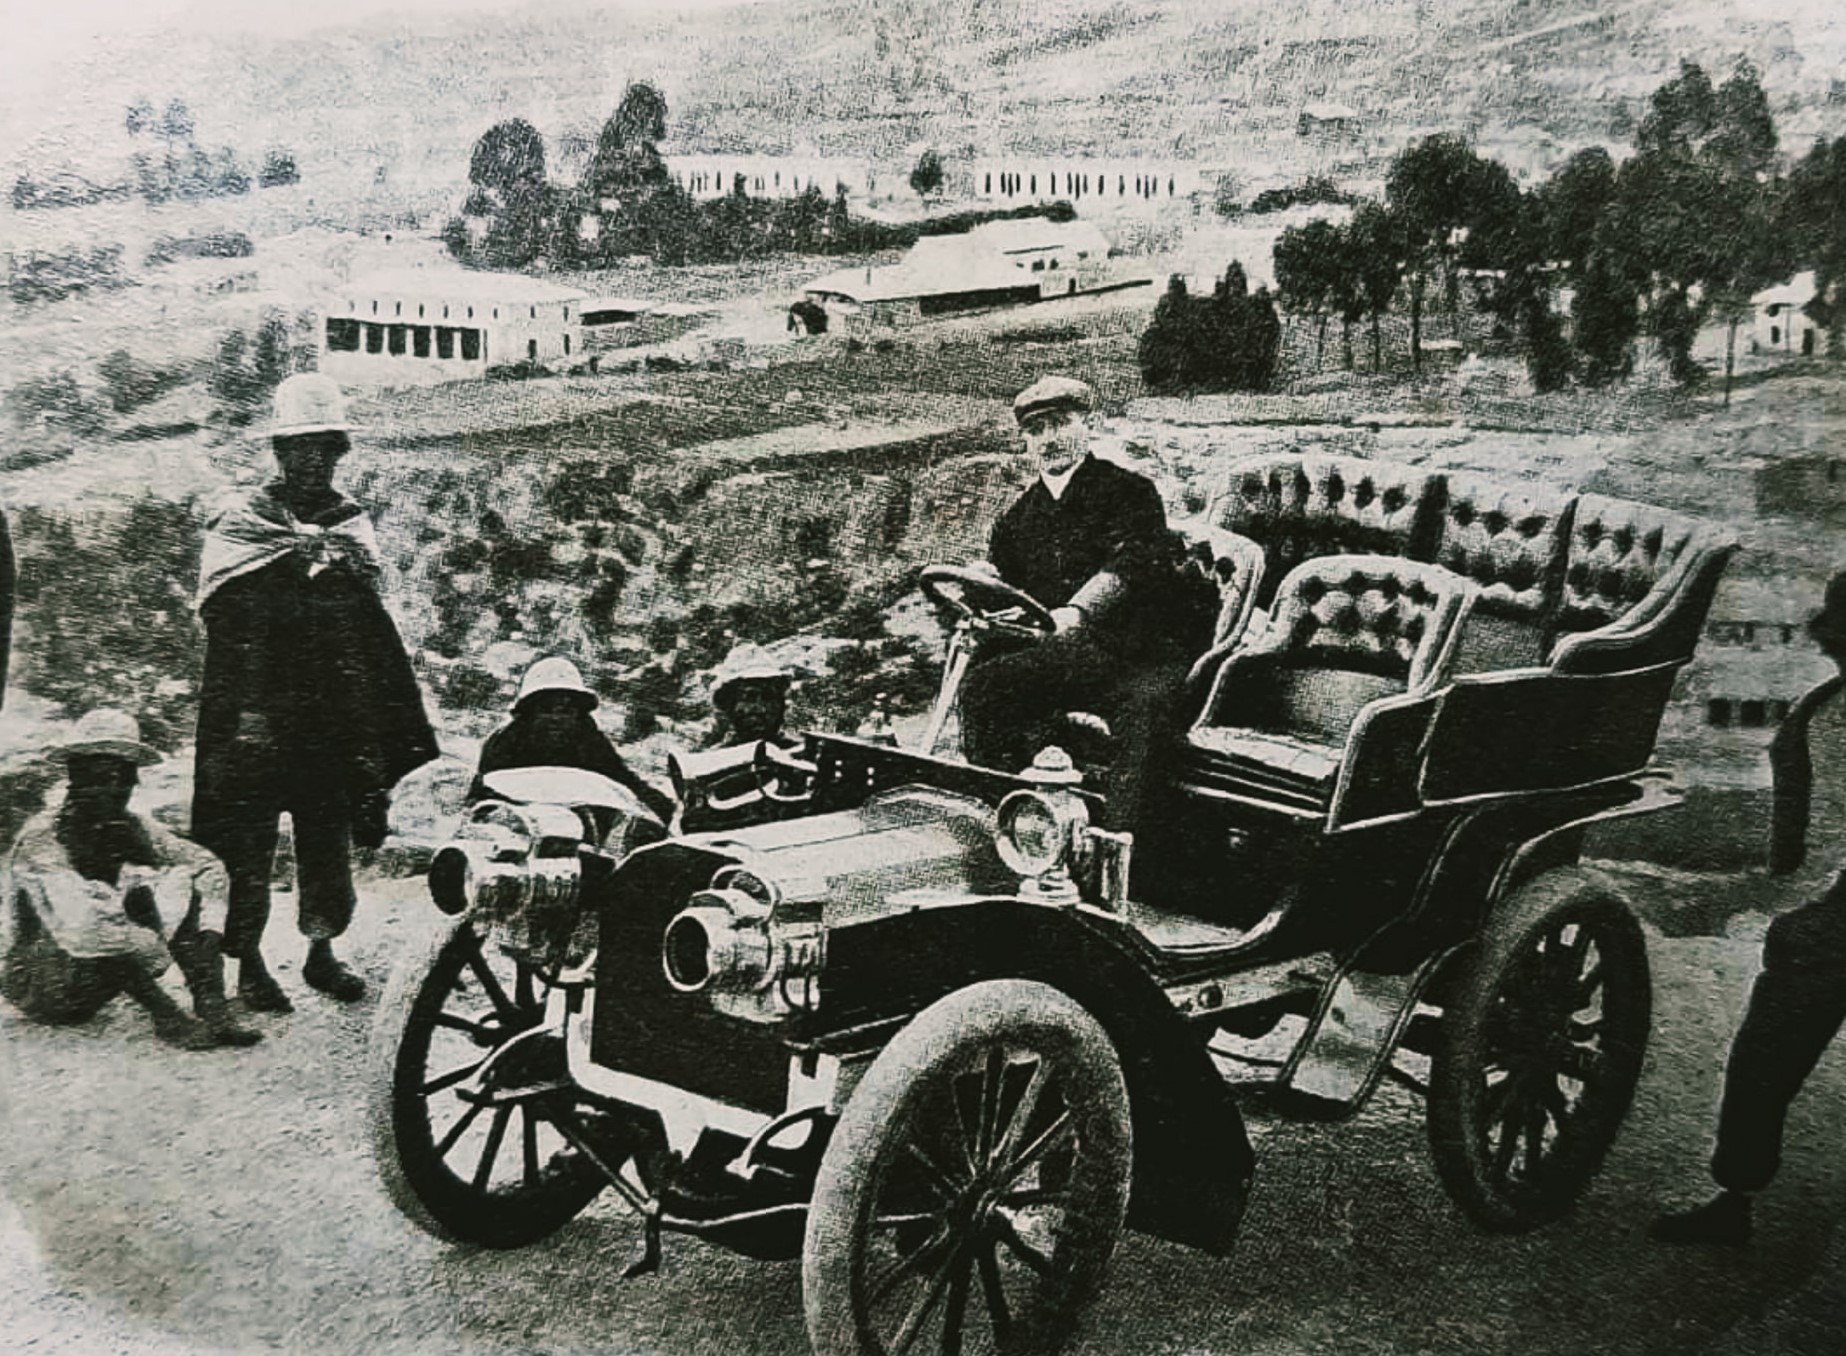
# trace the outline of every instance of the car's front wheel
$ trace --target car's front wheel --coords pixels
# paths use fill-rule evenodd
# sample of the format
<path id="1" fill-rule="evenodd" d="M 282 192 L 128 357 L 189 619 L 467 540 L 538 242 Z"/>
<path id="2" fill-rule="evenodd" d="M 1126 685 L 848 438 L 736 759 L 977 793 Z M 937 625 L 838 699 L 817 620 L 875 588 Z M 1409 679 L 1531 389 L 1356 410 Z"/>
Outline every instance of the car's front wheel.
<path id="1" fill-rule="evenodd" d="M 369 1110 L 375 1158 L 387 1191 L 405 1215 L 441 1239 L 480 1246 L 513 1249 L 541 1240 L 579 1214 L 607 1182 L 557 1129 L 558 1119 L 572 1115 L 563 1032 L 546 1021 L 546 985 L 536 969 L 501 952 L 466 918 L 434 937 L 427 951 L 402 963 L 387 989 L 374 1026 Z"/>
<path id="2" fill-rule="evenodd" d="M 802 1273 L 808 1329 L 817 1356 L 900 1356 L 904 1352 L 1055 1349 L 1098 1290 L 1124 1221 L 1132 1160 L 1130 1105 L 1115 1047 L 1093 1017 L 1062 992 L 1043 984 L 1011 980 L 979 983 L 944 997 L 916 1017 L 874 1060 L 843 1112 L 820 1167 L 806 1232 Z"/>

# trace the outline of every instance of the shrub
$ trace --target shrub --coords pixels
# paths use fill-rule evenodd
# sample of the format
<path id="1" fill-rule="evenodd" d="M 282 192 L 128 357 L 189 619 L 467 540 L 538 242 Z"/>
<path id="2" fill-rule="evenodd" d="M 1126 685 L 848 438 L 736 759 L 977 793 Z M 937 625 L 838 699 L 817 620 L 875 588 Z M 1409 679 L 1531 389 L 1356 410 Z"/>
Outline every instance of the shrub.
<path id="1" fill-rule="evenodd" d="M 44 376 L 29 378 L 15 385 L 8 394 L 7 403 L 16 421 L 25 424 L 47 421 L 61 425 L 80 435 L 93 435 L 101 430 L 105 421 L 100 405 L 83 390 L 72 371 L 65 369 Z"/>

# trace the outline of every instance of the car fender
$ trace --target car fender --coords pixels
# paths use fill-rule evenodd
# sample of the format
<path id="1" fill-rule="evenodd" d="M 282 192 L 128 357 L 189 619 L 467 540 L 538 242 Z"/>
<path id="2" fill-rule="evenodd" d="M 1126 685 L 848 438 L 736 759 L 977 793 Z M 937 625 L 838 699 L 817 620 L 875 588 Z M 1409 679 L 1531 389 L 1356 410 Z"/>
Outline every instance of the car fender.
<path id="1" fill-rule="evenodd" d="M 1116 1046 L 1130 1095 L 1135 1137 L 1135 1167 L 1129 1221 L 1141 1231 L 1218 1254 L 1229 1251 L 1248 1197 L 1255 1164 L 1240 1109 L 1197 1032 L 1191 1029 L 1112 922 L 1087 911 L 1008 898 L 974 899 L 895 913 L 829 931 L 821 1010 L 833 1030 L 874 1024 L 920 1011 L 934 1000 L 972 983 L 1005 978 L 1042 981 L 1069 995 L 1094 1015 Z"/>

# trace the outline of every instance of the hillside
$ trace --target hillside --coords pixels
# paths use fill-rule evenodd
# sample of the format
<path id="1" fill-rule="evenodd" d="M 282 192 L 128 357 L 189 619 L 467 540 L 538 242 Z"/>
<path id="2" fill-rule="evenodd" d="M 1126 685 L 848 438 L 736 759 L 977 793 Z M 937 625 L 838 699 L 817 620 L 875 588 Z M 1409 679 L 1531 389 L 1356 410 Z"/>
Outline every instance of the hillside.
<path id="1" fill-rule="evenodd" d="M 250 159 L 276 143 L 296 148 L 323 204 L 387 190 L 416 198 L 454 192 L 472 140 L 496 118 L 526 116 L 547 136 L 555 160 L 571 138 L 592 137 L 629 79 L 651 79 L 669 96 L 671 150 L 778 151 L 810 146 L 826 154 L 868 156 L 892 169 L 918 141 L 940 145 L 949 157 L 1014 152 L 1182 155 L 1225 167 L 1299 151 L 1293 123 L 1303 102 L 1328 99 L 1353 106 L 1366 122 L 1365 143 L 1348 149 L 1359 162 L 1390 154 L 1416 131 L 1435 126 L 1479 132 L 1527 123 L 1565 144 L 1622 137 L 1650 90 L 1686 56 L 1723 72 L 1740 53 L 1761 66 L 1789 147 L 1799 149 L 1846 97 L 1837 76 L 1846 53 L 1846 21 L 1831 7 L 1805 0 L 1772 9 L 1753 0 L 1645 0 L 1615 8 L 1531 0 L 1381 0 L 1374 4 L 1087 0 L 787 0 L 644 15 L 567 3 L 378 21 L 376 26 L 280 37 L 258 31 L 163 34 L 157 55 L 146 41 L 120 37 L 64 70 L 4 93 L 5 172 L 71 163 L 98 169 L 126 155 L 116 99 L 182 97 L 194 108 L 202 144 L 231 144 Z"/>

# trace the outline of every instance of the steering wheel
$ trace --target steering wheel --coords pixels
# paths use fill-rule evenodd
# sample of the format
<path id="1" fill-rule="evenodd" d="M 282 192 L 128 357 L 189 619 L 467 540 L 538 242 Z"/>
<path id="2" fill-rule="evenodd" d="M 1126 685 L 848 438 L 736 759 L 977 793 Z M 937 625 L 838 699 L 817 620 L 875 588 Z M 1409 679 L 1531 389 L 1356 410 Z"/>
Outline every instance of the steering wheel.
<path id="1" fill-rule="evenodd" d="M 920 588 L 931 601 L 949 609 L 960 619 L 1035 635 L 1050 634 L 1056 630 L 1056 624 L 1049 610 L 1027 593 L 988 574 L 968 568 L 948 565 L 935 565 L 924 568 L 919 578 Z"/>

